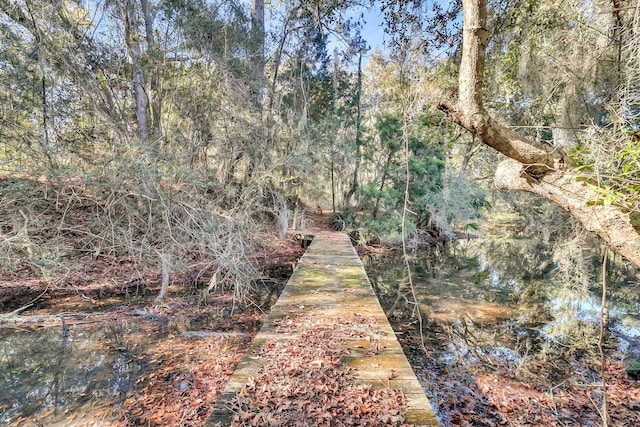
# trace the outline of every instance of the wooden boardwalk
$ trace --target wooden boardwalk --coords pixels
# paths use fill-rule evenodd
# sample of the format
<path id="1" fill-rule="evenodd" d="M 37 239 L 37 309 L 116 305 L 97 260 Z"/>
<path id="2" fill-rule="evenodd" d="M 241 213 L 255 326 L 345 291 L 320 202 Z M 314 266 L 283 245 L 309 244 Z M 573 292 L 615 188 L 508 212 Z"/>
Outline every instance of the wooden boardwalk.
<path id="1" fill-rule="evenodd" d="M 278 342 L 301 342 L 308 338 L 300 324 L 320 325 L 325 329 L 315 329 L 311 334 L 322 335 L 323 331 L 335 331 L 335 335 L 339 337 L 339 365 L 348 370 L 355 383 L 365 387 L 370 384 L 370 390 L 389 389 L 398 390 L 404 397 L 405 406 L 403 415 L 406 423 L 418 426 L 439 426 L 438 422 L 424 393 L 402 350 L 373 290 L 362 264 L 347 235 L 343 233 L 318 232 L 310 246 L 302 257 L 270 314 L 242 360 L 237 367 L 226 388 L 219 398 L 211 415 L 207 421 L 206 426 L 230 426 L 234 413 L 230 408 L 230 403 L 241 391 L 245 385 L 264 374 L 266 370 L 280 371 L 280 367 L 274 367 L 270 357 L 265 355 L 264 347 L 275 349 Z M 335 419 L 326 425 L 349 424 L 348 420 Z M 309 365 L 327 363 L 327 360 L 312 361 Z M 279 362 L 283 370 L 285 362 Z M 292 328 L 286 325 L 298 325 Z M 261 425 L 271 425 L 267 422 Z"/>

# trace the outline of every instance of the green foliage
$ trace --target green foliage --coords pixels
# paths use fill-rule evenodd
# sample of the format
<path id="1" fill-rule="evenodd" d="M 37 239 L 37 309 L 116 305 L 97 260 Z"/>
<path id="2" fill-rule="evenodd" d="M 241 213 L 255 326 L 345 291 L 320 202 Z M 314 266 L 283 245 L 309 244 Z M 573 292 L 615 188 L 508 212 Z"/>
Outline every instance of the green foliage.
<path id="1" fill-rule="evenodd" d="M 358 227 L 355 217 L 352 212 L 337 212 L 332 214 L 330 219 L 331 223 L 336 230 L 341 231 L 347 231 L 355 229 Z"/>
<path id="2" fill-rule="evenodd" d="M 401 220 L 407 181 L 407 167 L 409 174 L 409 184 L 408 191 L 411 214 L 407 216 L 406 229 L 412 231 L 427 225 L 431 214 L 428 206 L 423 202 L 425 195 L 439 192 L 442 187 L 442 176 L 445 168 L 444 153 L 444 145 L 431 116 L 421 115 L 416 122 L 408 127 L 406 136 L 404 126 L 399 116 L 387 115 L 379 118 L 376 124 L 377 138 L 385 158 L 385 162 L 378 173 L 379 179 L 362 185 L 357 191 L 362 211 L 362 226 L 370 231 L 384 235 L 398 237 L 401 229 Z M 404 165 L 403 146 L 406 137 L 409 152 L 408 163 Z"/>
<path id="3" fill-rule="evenodd" d="M 618 148 L 604 157 L 594 151 L 598 149 L 594 140 L 587 140 L 585 144 L 576 147 L 569 152 L 578 166 L 576 170 L 583 174 L 583 178 L 596 187 L 599 197 L 590 202 L 595 204 L 614 205 L 622 207 L 632 212 L 640 212 L 640 141 L 634 136 L 629 136 L 625 138 L 623 133 L 622 143 L 616 144 Z M 615 130 L 600 129 L 594 133 L 594 138 L 598 141 L 605 139 L 616 141 L 620 141 L 620 133 Z"/>
<path id="4" fill-rule="evenodd" d="M 402 123 L 400 117 L 396 116 L 382 116 L 376 124 L 376 131 L 378 132 L 380 141 L 383 147 L 388 150 L 391 154 L 395 153 L 402 148 Z"/>
<path id="5" fill-rule="evenodd" d="M 429 211 L 428 225 L 440 231 L 440 233 L 449 238 L 454 238 L 456 229 L 468 232 L 477 231 L 478 227 L 476 222 L 480 220 L 482 210 L 490 208 L 491 204 L 487 199 L 483 190 L 467 180 L 463 174 L 444 173 L 441 191 L 427 193 L 422 197 L 421 202 L 425 210 Z"/>

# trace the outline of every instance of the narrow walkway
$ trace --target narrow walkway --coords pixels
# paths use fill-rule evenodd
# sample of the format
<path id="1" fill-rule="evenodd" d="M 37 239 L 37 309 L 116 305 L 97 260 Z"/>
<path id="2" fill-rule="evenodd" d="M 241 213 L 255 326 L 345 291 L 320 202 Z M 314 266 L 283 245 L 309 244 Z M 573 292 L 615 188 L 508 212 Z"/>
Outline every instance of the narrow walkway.
<path id="1" fill-rule="evenodd" d="M 334 341 L 330 344 L 340 346 L 337 364 L 349 371 L 347 376 L 362 386 L 370 385 L 372 390 L 387 389 L 398 390 L 404 398 L 404 422 L 418 426 L 435 426 L 439 425 L 416 377 L 411 368 L 379 303 L 359 258 L 346 234 L 342 233 L 319 232 L 297 266 L 263 326 L 235 371 L 226 388 L 216 403 L 214 410 L 207 421 L 206 426 L 229 426 L 235 413 L 230 408 L 233 400 L 249 381 L 255 390 L 254 379 L 264 376 L 266 370 L 276 371 L 285 370 L 286 361 L 274 366 L 269 354 L 264 348 L 277 349 L 278 343 L 297 343 L 305 349 L 309 348 L 302 324 L 311 325 L 324 325 L 325 329 L 312 329 L 311 335 L 334 335 L 340 337 L 339 341 Z M 311 366 L 327 364 L 327 355 L 323 354 L 324 359 L 311 361 L 305 368 L 311 370 Z M 349 424 L 344 420 L 336 419 L 331 422 L 329 418 L 326 425 Z M 269 385 L 269 379 L 261 387 L 265 390 Z M 314 373 L 308 373 L 302 377 L 313 377 Z M 290 352 L 292 361 L 296 354 Z M 246 395 L 246 388 L 240 395 Z"/>

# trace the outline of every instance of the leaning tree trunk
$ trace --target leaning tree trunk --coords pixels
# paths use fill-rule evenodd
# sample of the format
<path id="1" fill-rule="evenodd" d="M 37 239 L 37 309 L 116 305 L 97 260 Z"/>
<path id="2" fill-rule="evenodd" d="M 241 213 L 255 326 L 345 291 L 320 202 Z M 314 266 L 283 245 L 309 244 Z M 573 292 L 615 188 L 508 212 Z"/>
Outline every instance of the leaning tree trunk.
<path id="1" fill-rule="evenodd" d="M 619 207 L 597 203 L 600 199 L 597 184 L 585 179 L 572 169 L 573 163 L 562 149 L 541 144 L 520 135 L 493 119 L 485 109 L 482 100 L 485 54 L 488 37 L 486 26 L 486 0 L 463 0 L 464 19 L 462 56 L 459 73 L 459 98 L 456 107 L 443 103 L 438 106 L 451 120 L 463 127 L 484 143 L 508 157 L 498 165 L 495 177 L 496 186 L 500 189 L 532 192 L 558 204 L 579 220 L 586 229 L 597 234 L 620 253 L 640 267 L 640 234 L 632 222 L 630 213 Z"/>

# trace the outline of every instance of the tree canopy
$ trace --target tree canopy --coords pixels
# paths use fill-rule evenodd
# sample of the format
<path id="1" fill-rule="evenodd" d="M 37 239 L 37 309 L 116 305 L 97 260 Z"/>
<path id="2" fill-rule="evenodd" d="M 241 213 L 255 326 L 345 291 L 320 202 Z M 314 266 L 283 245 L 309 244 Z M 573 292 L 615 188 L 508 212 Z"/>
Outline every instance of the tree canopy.
<path id="1" fill-rule="evenodd" d="M 95 253 L 128 253 L 140 259 L 175 259 L 180 254 L 196 252 L 231 256 L 222 243 L 230 236 L 240 236 L 265 220 L 288 220 L 298 198 L 310 206 L 336 210 L 336 222 L 361 229 L 363 237 L 398 237 L 402 230 L 451 238 L 457 231 L 474 229 L 480 211 L 490 205 L 492 188 L 479 179 L 495 170 L 495 184 L 501 189 L 530 191 L 558 204 L 634 263 L 640 266 L 640 163 L 638 18 L 635 5 L 627 1 L 491 0 L 438 1 L 422 0 L 264 2 L 184 0 L 73 1 L 69 0 L 8 0 L 0 8 L 0 171 L 6 202 L 27 182 L 55 189 L 37 210 L 16 208 L 3 225 L 4 251 L 18 258 L 36 247 L 14 238 L 25 228 L 37 227 L 38 209 L 85 203 L 94 215 L 95 229 L 80 229 L 66 216 L 55 233 L 80 233 L 82 244 L 73 250 Z M 380 12 L 388 43 L 373 50 L 364 36 L 368 9 Z M 247 272 L 220 269 L 220 274 L 232 282 Z M 40 257 L 49 256 L 43 242 L 37 249 Z M 176 263 L 164 262 L 166 270 L 180 268 Z M 145 224 L 163 224 L 152 233 Z"/>

